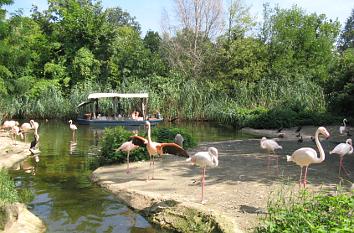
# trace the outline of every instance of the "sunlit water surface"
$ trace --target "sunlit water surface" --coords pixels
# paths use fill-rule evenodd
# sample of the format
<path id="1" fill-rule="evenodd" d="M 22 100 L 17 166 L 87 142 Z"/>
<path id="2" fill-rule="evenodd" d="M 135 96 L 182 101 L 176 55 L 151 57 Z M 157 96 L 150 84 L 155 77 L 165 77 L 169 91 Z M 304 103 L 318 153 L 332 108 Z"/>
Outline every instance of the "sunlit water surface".
<path id="1" fill-rule="evenodd" d="M 40 137 L 39 148 L 41 152 L 37 163 L 33 156 L 20 164 L 16 170 L 11 172 L 17 187 L 29 189 L 34 195 L 34 199 L 28 206 L 30 211 L 42 219 L 47 226 L 47 232 L 80 232 L 84 233 L 91 232 L 130 232 L 134 233 L 141 232 L 166 232 L 149 224 L 144 218 L 121 203 L 111 194 L 91 182 L 89 178 L 91 173 L 97 166 L 98 141 L 104 129 L 78 125 L 77 135 L 73 136 L 66 122 L 41 122 L 39 131 Z M 175 126 L 188 129 L 196 138 L 198 142 L 228 140 L 249 137 L 248 135 L 241 134 L 232 129 L 206 123 L 180 123 L 176 124 L 164 123 L 157 127 L 168 126 Z M 32 139 L 32 134 L 28 134 L 29 138 Z"/>

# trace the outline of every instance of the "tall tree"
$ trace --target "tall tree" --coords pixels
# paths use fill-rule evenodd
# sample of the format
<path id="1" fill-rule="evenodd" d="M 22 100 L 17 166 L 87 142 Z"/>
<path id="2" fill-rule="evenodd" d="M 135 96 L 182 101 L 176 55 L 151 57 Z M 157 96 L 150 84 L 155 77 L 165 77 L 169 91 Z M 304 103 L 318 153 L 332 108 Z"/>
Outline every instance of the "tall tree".
<path id="1" fill-rule="evenodd" d="M 167 26 L 169 30 L 165 30 L 163 38 L 164 42 L 164 48 L 166 52 L 167 59 L 172 67 L 180 71 L 185 75 L 189 77 L 199 77 L 203 68 L 205 43 L 209 43 L 211 39 L 214 39 L 222 30 L 223 21 L 222 0 L 174 0 L 177 19 L 179 26 L 175 26 L 171 25 Z"/>
<path id="2" fill-rule="evenodd" d="M 341 33 L 339 40 L 338 47 L 340 51 L 344 51 L 349 48 L 354 48 L 354 8 L 353 8 L 350 16 L 347 20 L 344 28 L 342 32 Z"/>

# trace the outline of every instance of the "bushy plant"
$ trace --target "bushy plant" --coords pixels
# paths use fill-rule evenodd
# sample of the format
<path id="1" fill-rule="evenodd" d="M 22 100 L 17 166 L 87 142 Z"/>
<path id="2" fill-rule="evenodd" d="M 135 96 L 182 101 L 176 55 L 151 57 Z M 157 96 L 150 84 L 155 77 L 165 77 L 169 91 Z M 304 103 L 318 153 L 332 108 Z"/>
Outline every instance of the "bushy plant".
<path id="1" fill-rule="evenodd" d="M 263 220 L 261 225 L 256 228 L 256 232 L 268 233 L 275 232 L 326 232 L 353 232 L 354 226 L 354 193 L 349 194 L 343 193 L 336 195 L 331 195 L 323 193 L 311 194 L 305 190 L 297 194 L 292 193 L 288 196 L 283 193 L 276 195 L 268 204 L 268 213 Z"/>
<path id="2" fill-rule="evenodd" d="M 19 197 L 18 193 L 15 188 L 15 185 L 13 181 L 9 175 L 7 171 L 2 169 L 1 171 L 0 169 L 0 205 L 6 204 L 9 203 L 13 203 L 19 201 Z"/>
<path id="3" fill-rule="evenodd" d="M 161 128 L 154 128 L 153 130 L 152 137 L 156 138 L 156 141 L 161 142 L 174 142 L 174 141 L 176 134 L 181 134 L 184 140 L 183 143 L 183 148 L 186 149 L 194 147 L 197 145 L 195 138 L 193 138 L 191 134 L 186 130 L 181 128 L 171 128 L 163 127 Z"/>
<path id="4" fill-rule="evenodd" d="M 100 149 L 100 160 L 101 164 L 108 164 L 116 162 L 121 163 L 125 162 L 126 158 L 126 152 L 116 151 L 117 148 L 125 142 L 131 140 L 130 137 L 133 133 L 120 126 L 117 127 L 106 128 L 101 139 L 99 143 Z M 137 161 L 149 158 L 146 150 L 142 147 L 137 149 L 130 152 L 130 158 L 129 156 L 130 161 Z"/>

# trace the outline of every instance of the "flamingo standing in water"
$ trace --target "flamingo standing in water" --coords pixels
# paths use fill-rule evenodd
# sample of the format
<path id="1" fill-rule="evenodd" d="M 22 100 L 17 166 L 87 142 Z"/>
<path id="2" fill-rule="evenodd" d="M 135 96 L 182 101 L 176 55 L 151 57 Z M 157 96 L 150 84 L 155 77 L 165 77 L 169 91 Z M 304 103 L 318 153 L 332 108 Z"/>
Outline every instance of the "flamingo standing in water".
<path id="1" fill-rule="evenodd" d="M 263 149 L 267 150 L 268 154 L 267 161 L 267 168 L 269 169 L 271 157 L 271 153 L 275 155 L 276 156 L 276 160 L 277 166 L 278 168 L 278 156 L 274 154 L 277 149 L 282 149 L 282 145 L 281 147 L 276 141 L 271 139 L 267 139 L 266 137 L 262 137 L 261 141 L 260 142 L 260 147 Z"/>
<path id="2" fill-rule="evenodd" d="M 205 175 L 206 167 L 217 167 L 218 165 L 218 150 L 214 147 L 209 147 L 207 152 L 199 152 L 187 159 L 186 161 L 189 161 L 201 167 L 202 169 L 202 194 L 201 201 L 203 205 L 205 203 L 204 196 L 205 179 Z"/>
<path id="3" fill-rule="evenodd" d="M 324 161 L 325 159 L 325 153 L 319 141 L 319 134 L 323 134 L 327 139 L 330 135 L 327 130 L 323 127 L 319 127 L 316 131 L 315 136 L 315 142 L 320 154 L 320 155 L 319 159 L 317 156 L 317 152 L 313 148 L 305 147 L 299 149 L 294 152 L 291 156 L 287 155 L 287 162 L 292 161 L 294 162 L 301 167 L 301 171 L 300 176 L 299 185 L 303 184 L 305 188 L 306 187 L 308 166 L 313 163 L 320 163 Z M 304 166 L 305 168 L 305 172 L 303 182 L 302 181 L 302 171 Z"/>
<path id="4" fill-rule="evenodd" d="M 132 141 L 134 145 L 141 146 L 146 146 L 150 159 L 150 169 L 152 165 L 152 174 L 151 179 L 155 178 L 154 177 L 154 155 L 172 154 L 181 156 L 185 157 L 189 157 L 189 154 L 181 147 L 175 143 L 163 143 L 153 142 L 151 139 L 151 125 L 149 121 L 146 121 L 145 125 L 148 129 L 148 139 L 146 139 L 140 136 L 136 135 L 132 136 Z M 149 175 L 147 180 L 149 180 Z"/>
<path id="5" fill-rule="evenodd" d="M 339 167 L 339 177 L 340 175 L 341 170 L 342 168 L 348 177 L 349 175 L 349 174 L 346 170 L 343 165 L 343 159 L 344 155 L 348 154 L 352 154 L 353 152 L 352 139 L 348 139 L 347 138 L 346 143 L 341 143 L 336 146 L 333 150 L 328 153 L 333 154 L 337 154 L 340 156 Z"/>
<path id="6" fill-rule="evenodd" d="M 347 118 L 343 119 L 343 126 L 340 126 L 339 131 L 342 136 L 346 130 L 346 125 L 347 119 L 345 119 Z"/>
<path id="7" fill-rule="evenodd" d="M 74 137 L 76 129 L 77 131 L 77 126 L 71 122 L 73 121 L 71 120 L 68 121 L 70 125 L 70 129 L 72 130 L 73 139 Z"/>
<path id="8" fill-rule="evenodd" d="M 138 148 L 139 148 L 139 146 L 134 144 L 133 144 L 132 140 L 130 141 L 125 142 L 117 149 L 116 150 L 116 151 L 120 151 L 127 152 L 127 169 L 126 173 L 130 174 L 129 163 L 129 159 L 130 151 L 134 150 Z"/>

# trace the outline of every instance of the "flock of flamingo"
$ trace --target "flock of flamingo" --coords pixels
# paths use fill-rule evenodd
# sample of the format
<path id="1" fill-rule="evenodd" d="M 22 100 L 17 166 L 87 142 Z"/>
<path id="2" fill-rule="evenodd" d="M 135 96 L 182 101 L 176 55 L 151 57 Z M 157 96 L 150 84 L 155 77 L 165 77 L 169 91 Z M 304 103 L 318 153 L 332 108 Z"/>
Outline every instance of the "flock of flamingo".
<path id="1" fill-rule="evenodd" d="M 149 121 L 146 121 L 145 126 L 147 129 L 147 139 L 136 134 L 130 137 L 132 139 L 122 144 L 116 151 L 127 152 L 127 167 L 126 172 L 130 174 L 129 161 L 130 152 L 140 147 L 146 147 L 150 160 L 151 177 L 149 174 L 147 180 L 154 179 L 155 155 L 171 154 L 186 157 L 186 161 L 199 166 L 202 170 L 202 176 L 201 180 L 202 186 L 201 202 L 205 203 L 204 197 L 205 181 L 205 173 L 207 167 L 217 167 L 219 163 L 218 158 L 218 150 L 214 147 L 209 147 L 207 151 L 198 152 L 191 156 L 183 147 L 183 135 L 177 134 L 175 138 L 175 142 L 163 143 L 153 142 L 151 138 L 151 126 Z M 316 150 L 310 147 L 303 147 L 293 152 L 291 156 L 287 155 L 287 162 L 291 161 L 297 164 L 301 169 L 299 182 L 300 188 L 302 184 L 306 188 L 307 178 L 307 174 L 309 165 L 325 161 L 325 153 L 319 140 L 319 136 L 322 135 L 327 138 L 331 136 L 325 127 L 319 127 L 316 131 L 314 138 L 312 138 L 316 145 L 320 155 L 318 158 Z M 39 124 L 31 119 L 29 123 L 24 123 L 19 127 L 18 121 L 5 121 L 2 126 L 3 129 L 10 129 L 11 138 L 16 142 L 16 136 L 19 135 L 26 140 L 26 135 L 30 130 L 34 130 L 34 139 L 30 145 L 30 150 L 32 154 L 37 153 L 35 149 L 39 139 L 38 130 Z M 340 156 L 339 169 L 339 176 L 342 168 L 347 175 L 350 175 L 343 165 L 343 159 L 344 155 L 353 153 L 352 139 L 348 138 L 345 143 L 338 144 L 334 149 L 329 152 L 331 154 L 337 154 Z M 268 169 L 270 164 L 270 160 L 275 159 L 278 166 L 278 156 L 275 155 L 275 151 L 283 148 L 273 139 L 268 139 L 263 136 L 260 142 L 260 147 L 268 152 L 267 163 Z M 77 127 L 69 119 L 69 126 L 74 137 Z M 344 126 L 339 127 L 340 134 L 346 133 L 346 118 L 343 121 Z M 300 126 L 297 131 L 298 132 L 301 130 Z M 305 168 L 304 175 L 302 173 Z M 273 153 L 275 157 L 271 155 Z"/>

